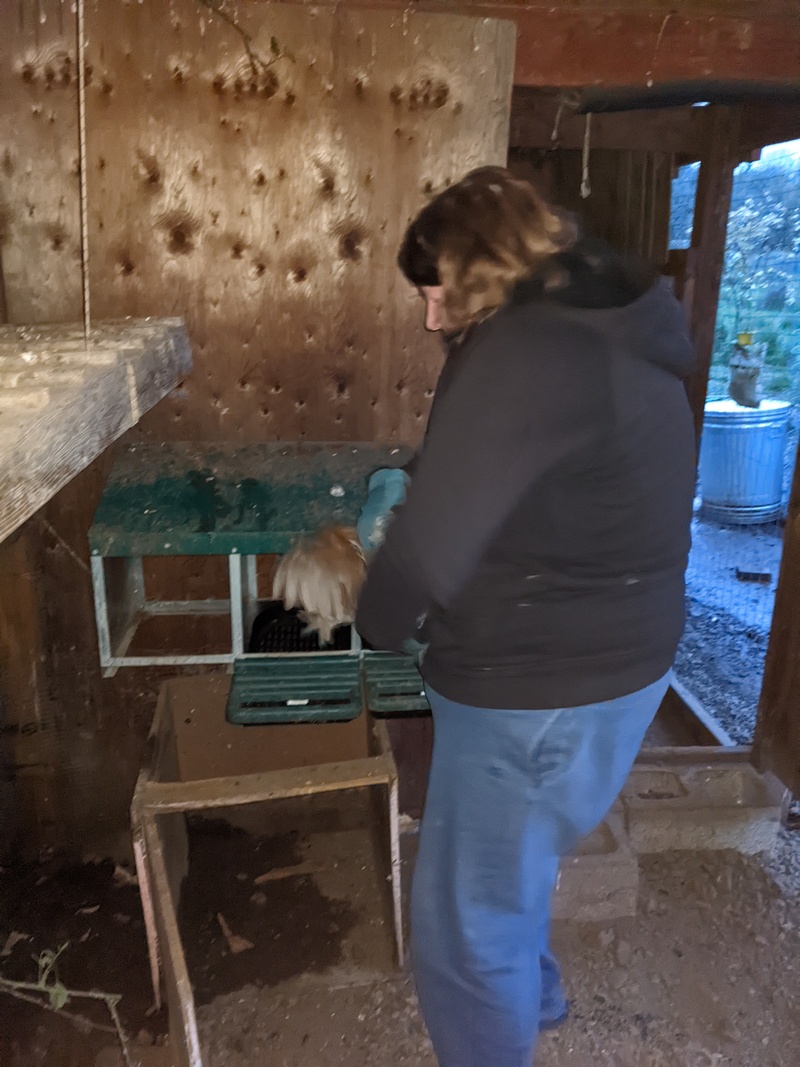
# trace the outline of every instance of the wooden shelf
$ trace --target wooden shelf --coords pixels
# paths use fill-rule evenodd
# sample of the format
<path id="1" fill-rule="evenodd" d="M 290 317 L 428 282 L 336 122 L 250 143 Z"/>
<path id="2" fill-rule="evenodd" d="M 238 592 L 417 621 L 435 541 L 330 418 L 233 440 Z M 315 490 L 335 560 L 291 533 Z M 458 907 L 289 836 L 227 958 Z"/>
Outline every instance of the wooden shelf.
<path id="1" fill-rule="evenodd" d="M 191 368 L 190 345 L 182 320 L 173 318 L 106 322 L 93 325 L 87 345 L 80 324 L 0 327 L 0 541 L 7 537 L 175 387 Z"/>

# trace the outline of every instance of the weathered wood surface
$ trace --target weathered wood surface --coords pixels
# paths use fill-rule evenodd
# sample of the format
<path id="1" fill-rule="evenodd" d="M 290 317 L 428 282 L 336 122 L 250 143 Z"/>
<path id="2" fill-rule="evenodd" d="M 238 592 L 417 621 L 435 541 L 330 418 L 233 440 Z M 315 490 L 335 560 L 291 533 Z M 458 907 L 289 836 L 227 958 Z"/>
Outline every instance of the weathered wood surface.
<path id="1" fill-rule="evenodd" d="M 237 32 L 192 0 L 147 0 L 129 5 L 87 4 L 89 52 L 94 71 L 88 102 L 92 296 L 97 315 L 183 314 L 192 338 L 196 371 L 146 428 L 168 440 L 373 440 L 415 442 L 420 437 L 441 360 L 441 347 L 422 328 L 418 297 L 396 269 L 395 258 L 406 224 L 428 197 L 478 163 L 505 161 L 514 45 L 514 25 L 413 13 L 306 9 L 279 4 L 239 3 L 235 14 L 258 56 L 271 56 L 271 36 L 294 55 L 255 76 Z M 42 83 L 37 65 L 33 85 Z"/>
<path id="2" fill-rule="evenodd" d="M 192 987 L 188 972 L 177 919 L 179 900 L 173 896 L 169 869 L 168 842 L 163 839 L 161 819 L 145 810 L 142 814 L 142 827 L 146 849 L 145 860 L 149 869 L 159 950 L 168 1004 L 171 1048 L 174 1067 L 203 1067 Z"/>
<path id="3" fill-rule="evenodd" d="M 142 802 L 148 810 L 160 813 L 199 810 L 304 796 L 347 789 L 389 784 L 396 779 L 396 770 L 391 755 L 366 757 L 337 764 L 323 764 L 286 770 L 185 782 L 149 783 L 142 794 Z"/>
<path id="4" fill-rule="evenodd" d="M 760 771 L 771 770 L 796 797 L 800 797 L 800 650 L 800 609 L 798 605 L 798 590 L 800 586 L 800 454 L 795 467 L 779 575 L 753 746 L 754 763 Z"/>
<path id="5" fill-rule="evenodd" d="M 191 352 L 185 331 L 179 319 L 99 324 L 93 328 L 88 346 L 84 345 L 81 326 L 0 326 L 0 540 L 8 536 L 166 395 L 190 370 Z"/>
<path id="6" fill-rule="evenodd" d="M 697 188 L 691 245 L 694 255 L 694 283 L 692 295 L 690 328 L 695 354 L 695 366 L 686 386 L 694 420 L 698 448 L 702 430 L 714 340 L 734 171 L 739 159 L 739 140 L 741 116 L 737 108 L 714 107 L 712 111 L 708 140 L 702 156 Z"/>
<path id="7" fill-rule="evenodd" d="M 591 151 L 588 172 L 591 195 L 581 198 L 582 170 L 582 151 L 574 148 L 562 148 L 551 152 L 531 153 L 512 153 L 509 166 L 518 175 L 531 181 L 550 199 L 578 215 L 591 231 L 624 253 L 643 257 L 659 267 L 666 262 L 668 251 L 672 158 L 669 152 L 627 151 L 601 148 Z"/>
<path id="8" fill-rule="evenodd" d="M 704 139 L 704 109 L 679 107 L 645 112 L 639 111 L 592 115 L 590 143 L 592 150 L 605 149 L 620 151 L 634 150 L 642 152 L 677 153 L 692 156 L 698 156 Z M 510 126 L 510 148 L 557 149 L 580 149 L 583 145 L 587 116 L 577 113 L 575 106 L 564 101 L 564 94 L 555 91 L 516 85 L 513 93 Z"/>
<path id="9" fill-rule="evenodd" d="M 788 80 L 800 77 L 800 20 L 795 0 L 658 0 L 573 0 L 521 2 L 517 0 L 419 0 L 414 10 L 437 11 L 514 20 L 519 34 L 514 79 L 518 85 L 583 87 L 592 84 L 622 85 L 706 77 L 753 80 Z M 317 6 L 406 9 L 408 0 L 322 0 Z"/>
<path id="10" fill-rule="evenodd" d="M 706 147 L 712 123 L 713 108 L 680 106 L 652 110 L 638 109 L 592 115 L 590 144 L 592 151 L 603 149 L 674 154 L 684 163 L 699 159 Z M 586 116 L 575 111 L 579 93 L 516 85 L 512 98 L 510 129 L 510 147 L 551 151 L 555 149 L 578 149 L 582 147 L 586 125 Z M 800 104 L 772 103 L 742 103 L 738 151 L 742 160 L 750 153 L 766 145 L 800 138 Z"/>

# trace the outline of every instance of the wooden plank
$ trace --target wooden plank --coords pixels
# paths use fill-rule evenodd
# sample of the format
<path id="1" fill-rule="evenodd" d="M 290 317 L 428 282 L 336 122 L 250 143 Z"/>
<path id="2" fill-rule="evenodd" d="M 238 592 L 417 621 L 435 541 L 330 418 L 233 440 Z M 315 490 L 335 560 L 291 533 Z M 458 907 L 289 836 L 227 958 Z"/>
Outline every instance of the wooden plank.
<path id="1" fill-rule="evenodd" d="M 18 403 L 18 386 L 0 390 L 0 540 L 8 535 L 45 504 L 60 489 L 170 391 L 189 370 L 191 358 L 188 340 L 179 320 L 149 323 L 146 333 L 136 331 L 132 337 L 124 323 L 114 329 L 118 359 L 113 363 L 86 361 L 77 380 L 58 378 L 47 388 L 47 403 L 40 407 Z M 16 359 L 42 363 L 45 373 L 51 344 L 58 351 L 57 328 L 0 327 L 0 344 L 16 351 Z"/>
<path id="2" fill-rule="evenodd" d="M 742 106 L 740 142 L 742 151 L 751 151 L 770 145 L 800 138 L 800 104 L 782 105 L 758 105 L 750 104 Z"/>
<path id="3" fill-rule="evenodd" d="M 278 799 L 305 796 L 318 793 L 390 783 L 397 774 L 390 755 L 278 771 L 201 780 L 162 783 L 154 782 L 148 784 L 143 794 L 143 802 L 148 811 L 160 813 L 201 810 L 205 808 L 232 806 Z"/>
<path id="4" fill-rule="evenodd" d="M 716 322 L 734 171 L 739 159 L 740 114 L 736 108 L 709 108 L 710 115 L 709 138 L 701 161 L 696 198 L 692 242 L 695 275 L 690 324 L 695 354 L 695 367 L 687 383 L 687 391 L 694 418 L 696 437 L 699 446 L 715 336 Z"/>
<path id="5" fill-rule="evenodd" d="M 153 900 L 169 1013 L 170 1035 L 174 1067 L 203 1067 L 191 982 L 188 973 L 177 920 L 178 901 L 173 897 L 165 854 L 165 844 L 161 836 L 158 817 L 143 812 L 142 824 L 146 846 L 146 859 L 152 874 Z"/>
<path id="6" fill-rule="evenodd" d="M 433 721 L 431 716 L 388 720 L 386 725 L 391 741 L 399 779 L 399 809 L 405 814 L 413 818 L 420 818 L 423 814 L 433 748 Z"/>
<path id="7" fill-rule="evenodd" d="M 797 798 L 800 794 L 800 612 L 798 608 L 798 590 L 800 586 L 800 456 L 795 466 L 778 581 L 753 744 L 753 761 L 760 771 L 771 770 Z"/>
<path id="8" fill-rule="evenodd" d="M 519 37 L 515 73 L 515 84 L 575 86 L 590 84 L 636 84 L 704 77 L 778 80 L 796 78 L 800 64 L 800 21 L 795 13 L 784 18 L 736 18 L 719 11 L 713 14 L 683 15 L 666 11 L 568 9 L 554 4 L 547 11 L 526 6 L 520 12 L 509 10 L 517 25 Z M 497 17 L 503 4 L 476 4 L 472 10 Z"/>
<path id="9" fill-rule="evenodd" d="M 157 1010 L 161 1008 L 162 1003 L 161 976 L 161 958 L 158 927 L 155 910 L 153 881 L 151 867 L 147 860 L 147 844 L 143 828 L 141 796 L 148 779 L 148 772 L 144 769 L 138 776 L 130 808 L 131 824 L 131 835 L 147 942 L 150 967 L 150 973 L 154 996 L 154 1005 Z"/>
<path id="10" fill-rule="evenodd" d="M 591 121 L 591 146 L 593 150 L 602 149 L 619 151 L 634 150 L 642 152 L 679 153 L 698 158 L 703 142 L 703 109 L 680 107 L 646 112 L 640 111 L 593 115 Z M 562 97 L 556 92 L 515 85 L 512 99 L 509 142 L 511 148 L 532 148 L 545 150 L 582 148 L 587 116 L 577 114 L 573 106 L 561 103 Z"/>
<path id="11" fill-rule="evenodd" d="M 732 747 L 734 743 L 733 739 L 705 708 L 699 700 L 678 680 L 674 678 L 667 693 L 671 698 L 671 705 L 670 710 L 681 717 L 682 721 L 692 724 L 693 730 L 699 743 L 704 744 Z"/>
<path id="12" fill-rule="evenodd" d="M 594 0 L 589 4 L 571 0 L 556 4 L 537 0 L 526 4 L 516 0 L 422 0 L 413 7 L 421 11 L 441 11 L 514 21 L 519 34 L 514 79 L 517 85 L 579 87 L 592 84 L 627 85 L 695 78 L 722 78 L 752 80 L 792 80 L 800 76 L 800 20 L 793 0 L 765 5 L 691 0 L 651 0 L 623 4 L 616 0 Z M 357 9 L 365 7 L 397 9 L 406 7 L 406 0 L 320 0 L 320 9 L 332 5 Z"/>
<path id="13" fill-rule="evenodd" d="M 716 763 L 728 763 L 733 762 L 750 763 L 752 756 L 752 747 L 744 745 L 727 747 L 710 745 L 701 745 L 697 746 L 657 746 L 642 748 L 635 762 L 649 764 L 691 764 L 712 766 Z"/>
<path id="14" fill-rule="evenodd" d="M 535 174 L 530 178 L 558 204 L 577 214 L 591 231 L 625 254 L 640 256 L 659 267 L 665 263 L 668 253 L 668 239 L 672 156 L 666 152 L 622 151 L 601 148 L 591 151 L 589 168 L 590 196 L 581 198 L 582 168 L 582 152 L 577 149 L 558 149 L 548 155 L 546 180 L 542 183 Z"/>

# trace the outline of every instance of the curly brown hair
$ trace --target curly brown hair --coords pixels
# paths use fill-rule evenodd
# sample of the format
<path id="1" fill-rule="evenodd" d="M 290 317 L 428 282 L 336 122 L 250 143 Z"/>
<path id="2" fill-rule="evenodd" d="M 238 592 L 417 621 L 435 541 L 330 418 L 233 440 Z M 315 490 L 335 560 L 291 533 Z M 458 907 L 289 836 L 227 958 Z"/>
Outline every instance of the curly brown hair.
<path id="1" fill-rule="evenodd" d="M 438 195 L 420 212 L 408 228 L 398 256 L 399 267 L 410 282 L 417 286 L 443 286 L 444 292 L 443 306 L 454 329 L 461 330 L 486 318 L 505 303 L 517 282 L 535 273 L 548 258 L 571 247 L 578 238 L 578 226 L 570 216 L 549 205 L 529 182 L 515 178 L 507 169 L 487 165 L 470 172 L 464 178 Z"/>

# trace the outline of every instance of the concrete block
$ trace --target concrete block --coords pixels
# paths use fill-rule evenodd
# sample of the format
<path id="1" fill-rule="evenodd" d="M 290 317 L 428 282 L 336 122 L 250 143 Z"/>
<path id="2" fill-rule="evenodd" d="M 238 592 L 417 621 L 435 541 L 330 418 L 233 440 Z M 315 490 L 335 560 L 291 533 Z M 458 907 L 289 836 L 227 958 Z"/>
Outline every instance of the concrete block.
<path id="1" fill-rule="evenodd" d="M 638 862 L 629 842 L 622 819 L 616 811 L 612 811 L 594 832 L 581 842 L 574 852 L 562 859 L 558 881 L 552 904 L 552 917 L 558 920 L 568 919 L 581 922 L 604 921 L 636 915 L 639 880 Z"/>
<path id="2" fill-rule="evenodd" d="M 705 765 L 636 765 L 622 791 L 628 833 L 634 850 L 641 854 L 673 850 L 734 849 L 747 855 L 771 849 L 780 825 L 782 789 L 774 779 L 760 776 L 750 764 L 738 762 L 725 763 L 724 758 Z"/>

